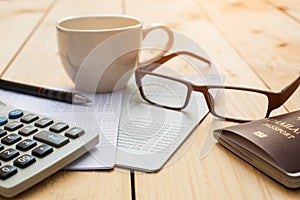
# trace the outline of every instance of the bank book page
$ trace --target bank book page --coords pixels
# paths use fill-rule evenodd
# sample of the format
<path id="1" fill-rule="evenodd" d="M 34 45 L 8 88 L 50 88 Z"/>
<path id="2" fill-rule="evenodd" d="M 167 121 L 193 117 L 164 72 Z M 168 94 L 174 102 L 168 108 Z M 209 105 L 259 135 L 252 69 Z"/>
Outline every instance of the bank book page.
<path id="1" fill-rule="evenodd" d="M 91 132 L 95 132 L 99 133 L 100 140 L 99 144 L 84 156 L 65 168 L 67 170 L 86 170 L 109 169 L 113 168 L 115 165 L 116 147 L 119 121 L 122 99 L 122 92 L 118 92 L 102 94 L 97 94 L 79 93 L 91 99 L 92 103 L 83 105 L 73 105 L 68 103 L 50 100 L 3 90 L 0 90 L 0 97 L 1 101 L 8 103 L 22 109 L 34 112 L 73 124 L 79 127 L 84 128 L 87 133 Z M 56 88 L 54 89 L 66 90 L 72 90 L 67 88 Z"/>
<path id="2" fill-rule="evenodd" d="M 181 156 L 189 145 L 185 144 L 183 148 L 179 148 L 191 134 L 208 112 L 208 108 L 205 100 L 203 94 L 197 92 L 193 92 L 188 106 L 183 111 L 176 111 L 151 105 L 143 100 L 140 95 L 136 85 L 132 81 L 125 90 L 123 94 L 121 118 L 120 119 L 117 147 L 117 152 L 116 165 L 121 167 L 143 171 L 152 172 L 160 170 L 170 159 L 174 162 L 177 158 L 172 157 L 176 152 L 176 156 Z M 219 76 L 206 76 L 202 84 L 211 83 L 220 83 L 221 81 Z M 197 76 L 189 77 L 189 80 L 196 79 L 198 83 L 201 83 L 201 77 Z M 164 94 L 164 98 L 167 98 Z M 176 151 L 180 149 L 180 152 Z"/>

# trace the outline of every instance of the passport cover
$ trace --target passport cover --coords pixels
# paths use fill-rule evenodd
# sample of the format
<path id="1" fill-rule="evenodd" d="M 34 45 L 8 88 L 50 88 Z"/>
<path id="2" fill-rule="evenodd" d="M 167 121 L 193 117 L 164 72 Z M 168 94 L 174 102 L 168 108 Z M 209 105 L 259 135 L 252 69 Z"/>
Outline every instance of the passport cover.
<path id="1" fill-rule="evenodd" d="M 290 188 L 300 188 L 300 130 L 300 110 L 294 112 L 250 122 L 225 128 L 216 130 L 214 132 L 214 136 L 220 144 L 241 158 L 254 166 L 277 181 Z"/>

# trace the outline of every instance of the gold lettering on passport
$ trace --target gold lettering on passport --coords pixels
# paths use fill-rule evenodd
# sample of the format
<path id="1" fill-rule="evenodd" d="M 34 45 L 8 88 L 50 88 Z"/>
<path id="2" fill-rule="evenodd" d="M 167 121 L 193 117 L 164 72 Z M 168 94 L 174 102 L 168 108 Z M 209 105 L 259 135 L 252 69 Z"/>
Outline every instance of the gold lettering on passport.
<path id="1" fill-rule="evenodd" d="M 276 132 L 284 136 L 289 139 L 295 139 L 295 136 L 285 130 L 284 130 L 281 128 L 277 126 L 269 124 L 270 123 L 264 123 L 266 124 L 261 124 L 264 126 L 275 131 Z"/>
<path id="2" fill-rule="evenodd" d="M 268 136 L 268 135 L 261 131 L 257 131 L 252 133 L 260 138 L 264 138 Z"/>
<path id="3" fill-rule="evenodd" d="M 294 133 L 298 135 L 299 133 L 300 135 L 300 128 L 290 123 L 285 122 L 285 121 L 274 119 L 269 119 L 266 121 L 279 125 L 281 127 L 288 129 L 288 130 L 293 132 Z M 297 119 L 298 121 L 299 116 Z"/>

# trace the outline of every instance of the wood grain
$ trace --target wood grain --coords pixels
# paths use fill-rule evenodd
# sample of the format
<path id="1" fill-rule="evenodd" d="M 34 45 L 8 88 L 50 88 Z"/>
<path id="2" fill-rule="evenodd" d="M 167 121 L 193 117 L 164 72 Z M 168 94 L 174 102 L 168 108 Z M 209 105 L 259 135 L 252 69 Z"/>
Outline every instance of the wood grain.
<path id="1" fill-rule="evenodd" d="M 115 170 L 110 171 L 104 171 L 100 172 L 96 171 L 90 172 L 69 172 L 63 171 L 59 172 L 39 183 L 35 186 L 28 190 L 15 197 L 17 199 L 31 200 L 34 199 L 99 199 L 100 196 L 102 200 L 103 199 L 131 199 L 130 188 L 130 178 L 127 171 Z"/>
<path id="2" fill-rule="evenodd" d="M 198 4 L 201 5 L 212 20 L 232 45 L 240 54 L 241 56 L 258 76 L 266 85 L 271 91 L 278 91 L 282 89 L 289 83 L 299 75 L 300 69 L 300 60 L 298 53 L 300 50 L 300 34 L 299 23 L 273 7 L 261 1 L 254 0 L 248 1 L 241 0 L 233 1 L 215 1 L 209 2 L 198 0 Z M 290 110 L 294 110 L 299 109 L 299 104 L 295 97 L 300 94 L 299 88 L 296 93 L 285 105 Z"/>
<path id="3" fill-rule="evenodd" d="M 48 8 L 54 0 L 46 0 L 42 1 L 32 0 L 27 0 L 25 1 L 0 1 L 0 6 L 1 10 L 0 17 L 0 29 L 1 33 L 0 42 L 1 46 L 0 51 L 0 76 L 14 58 L 22 48 L 26 42 L 31 36 L 38 24 L 45 14 Z"/>
<path id="4" fill-rule="evenodd" d="M 300 11 L 299 2 L 296 0 L 276 0 L 278 1 L 270 0 L 266 0 L 266 2 L 273 6 L 280 11 L 286 14 L 297 21 L 300 22 Z"/>
<path id="5" fill-rule="evenodd" d="M 3 78 L 12 79 L 22 82 L 27 82 L 38 85 L 47 86 L 72 86 L 72 83 L 66 74 L 63 68 L 59 58 L 56 37 L 56 31 L 55 24 L 59 19 L 70 16 L 79 15 L 85 15 L 115 13 L 120 14 L 122 10 L 120 0 L 109 1 L 97 1 L 95 0 L 81 1 L 63 0 L 61 1 L 57 1 L 47 16 L 35 32 L 24 48 L 19 54 L 20 54 L 12 64 L 4 75 Z"/>
<path id="6" fill-rule="evenodd" d="M 297 62 L 296 51 L 292 59 L 286 59 L 286 65 L 279 68 L 279 72 L 277 72 L 275 77 L 264 67 L 270 58 L 260 59 L 268 55 L 264 49 L 279 42 L 275 39 L 267 38 L 258 40 L 256 35 L 247 33 L 251 27 L 245 24 L 238 23 L 239 20 L 249 20 L 248 15 L 253 18 L 260 12 L 260 3 L 256 2 L 252 7 L 251 12 L 236 11 L 240 8 L 220 9 L 218 4 L 228 4 L 229 1 L 182 1 L 159 1 L 153 0 L 148 2 L 135 0 L 129 0 L 126 5 L 126 13 L 139 17 L 149 24 L 159 21 L 171 26 L 175 30 L 184 33 L 202 46 L 208 53 L 216 64 L 220 73 L 224 75 L 226 84 L 265 89 L 280 89 L 285 86 L 300 68 L 288 64 Z M 214 120 L 209 115 L 206 120 L 202 122 L 193 134 L 177 158 L 170 162 L 158 173 L 153 174 L 143 173 L 136 173 L 136 194 L 139 199 L 256 199 L 296 199 L 300 192 L 288 190 L 243 161 L 237 158 L 218 145 L 212 151 L 206 158 L 200 160 L 199 155 L 203 141 L 210 143 L 208 147 L 212 148 L 213 144 L 210 134 L 214 128 Z M 273 19 L 273 15 L 280 15 L 280 19 L 294 25 L 296 27 L 290 29 L 284 24 L 285 32 L 293 35 L 292 40 L 296 40 L 300 37 L 289 32 L 293 30 L 300 31 L 291 19 L 281 14 L 275 9 L 267 6 L 268 11 L 266 19 Z M 295 99 L 300 95 L 297 93 L 288 108 L 293 109 L 299 108 L 299 102 Z M 135 9 L 140 4 L 151 9 L 143 10 Z M 238 13 L 226 21 L 226 16 L 235 11 Z M 263 14 L 259 14 L 256 22 L 258 27 L 264 25 L 258 23 Z M 286 108 L 281 108 L 274 113 L 286 112 Z M 272 28 L 276 30 L 285 23 L 281 23 L 277 28 L 274 23 Z M 245 113 L 252 109 L 245 107 Z M 271 80 L 275 78 L 277 82 L 273 84 Z M 285 79 L 278 81 L 282 75 Z M 173 12 L 167 12 L 167 8 Z M 275 31 L 273 34 L 280 34 Z M 229 125 L 228 122 L 222 125 Z M 254 68 L 255 64 L 259 66 Z"/>
<path id="7" fill-rule="evenodd" d="M 0 40 L 5 50 L 1 50 L 0 63 L 0 72 L 4 73 L 3 78 L 39 85 L 50 86 L 72 86 L 72 82 L 68 78 L 59 59 L 56 42 L 55 23 L 60 18 L 73 15 L 124 13 L 138 17 L 147 25 L 156 22 L 162 22 L 189 38 L 197 44 L 204 48 L 215 64 L 219 73 L 224 76 L 226 85 L 235 85 L 276 91 L 280 90 L 299 74 L 300 68 L 300 39 L 299 4 L 297 0 L 215 0 L 211 1 L 203 0 L 114 0 L 110 1 L 100 0 L 47 0 L 43 1 L 33 0 L 27 0 L 0 1 L 0 28 L 2 32 Z M 16 197 L 16 199 L 130 199 L 134 197 L 139 200 L 146 199 L 299 199 L 300 190 L 290 190 L 282 186 L 253 167 L 246 163 L 215 143 L 212 137 L 212 131 L 217 128 L 234 124 L 223 122 L 208 115 L 162 170 L 156 173 L 134 172 L 135 194 L 132 194 L 130 176 L 129 171 L 118 168 L 110 171 L 76 172 L 59 172 Z M 299 109 L 300 88 L 283 107 L 273 113 L 277 114 Z M 244 106 L 244 112 L 251 112 L 251 106 Z M 8 26 L 18 22 L 19 26 Z"/>
<path id="8" fill-rule="evenodd" d="M 299 23 L 270 6 L 260 1 L 253 0 L 249 1 L 240 0 L 238 1 L 215 1 L 208 3 L 201 0 L 196 1 L 202 6 L 211 19 L 218 27 L 236 50 L 238 50 L 242 57 L 256 73 L 260 75 L 263 81 L 270 85 L 271 89 L 278 90 L 282 88 L 283 83 L 289 82 L 291 78 L 295 77 L 295 73 L 299 72 L 300 68 L 300 60 L 298 56 L 296 56 L 299 49 L 299 37 L 300 33 L 299 28 Z"/>
<path id="9" fill-rule="evenodd" d="M 20 51 L 15 59 L 11 63 L 2 78 L 11 79 L 17 81 L 38 85 L 51 86 L 72 86 L 72 82 L 68 78 L 60 62 L 56 42 L 56 33 L 55 24 L 58 19 L 69 16 L 78 15 L 116 13 L 122 13 L 121 1 L 114 0 L 112 1 L 101 1 L 91 0 L 83 1 L 63 0 L 61 1 L 56 1 L 53 6 L 49 8 L 47 16 L 39 23 L 35 21 L 30 22 L 30 18 L 24 20 L 24 25 L 33 23 L 37 28 L 33 32 L 34 26 L 31 27 L 32 34 L 30 38 L 26 40 L 24 46 Z M 110 171 L 80 172 L 60 172 L 52 176 L 31 189 L 17 196 L 16 199 L 108 199 L 131 199 L 131 190 L 130 175 L 128 170 L 115 169 Z M 24 0 L 24 4 L 32 3 L 32 1 Z M 10 35 L 10 40 L 14 40 L 14 35 Z M 22 10 L 22 3 L 19 9 L 14 10 Z M 19 7 L 15 3 L 15 8 Z M 2 21 L 0 17 L 0 25 Z M 17 47 L 15 51 L 19 51 Z"/>

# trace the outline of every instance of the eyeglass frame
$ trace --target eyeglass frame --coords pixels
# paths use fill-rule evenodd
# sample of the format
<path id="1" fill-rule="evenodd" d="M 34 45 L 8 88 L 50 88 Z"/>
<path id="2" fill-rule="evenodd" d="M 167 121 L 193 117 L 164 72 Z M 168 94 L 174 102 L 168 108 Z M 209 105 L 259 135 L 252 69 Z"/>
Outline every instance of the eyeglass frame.
<path id="1" fill-rule="evenodd" d="M 200 60 L 205 63 L 211 66 L 211 62 L 207 59 L 191 52 L 185 51 L 180 51 L 164 56 L 157 60 L 148 64 L 138 67 L 135 71 L 135 79 L 140 93 L 143 99 L 150 104 L 168 109 L 181 111 L 188 105 L 191 95 L 192 91 L 199 92 L 203 94 L 210 113 L 217 117 L 228 121 L 239 122 L 247 122 L 251 120 L 238 119 L 226 117 L 222 116 L 215 112 L 213 96 L 209 92 L 210 89 L 228 89 L 245 91 L 259 93 L 267 96 L 268 102 L 268 108 L 265 117 L 269 117 L 270 114 L 273 110 L 278 108 L 286 102 L 295 91 L 296 91 L 300 84 L 300 73 L 298 77 L 279 92 L 275 92 L 262 90 L 258 89 L 248 88 L 232 86 L 206 85 L 197 85 L 192 83 L 192 82 L 169 76 L 153 72 L 153 71 L 164 63 L 177 56 L 183 55 L 187 55 L 195 58 Z M 187 87 L 187 96 L 183 106 L 179 107 L 170 107 L 165 105 L 161 105 L 154 102 L 148 99 L 144 92 L 142 88 L 142 78 L 147 74 L 179 82 L 183 84 Z"/>

